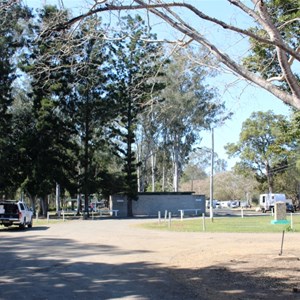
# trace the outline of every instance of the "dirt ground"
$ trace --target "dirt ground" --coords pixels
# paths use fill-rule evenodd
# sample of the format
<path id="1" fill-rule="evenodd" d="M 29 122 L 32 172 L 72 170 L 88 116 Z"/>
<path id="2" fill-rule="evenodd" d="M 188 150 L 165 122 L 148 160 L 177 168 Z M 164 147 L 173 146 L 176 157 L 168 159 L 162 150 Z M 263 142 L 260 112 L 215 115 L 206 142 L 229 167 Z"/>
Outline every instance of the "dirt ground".
<path id="1" fill-rule="evenodd" d="M 139 228 L 139 223 L 153 221 L 134 219 L 130 220 L 114 219 L 68 221 L 58 224 L 42 226 L 35 224 L 32 230 L 5 229 L 0 231 L 0 264 L 1 268 L 0 281 L 0 300 L 21 299 L 138 299 L 142 300 L 151 299 L 182 299 L 186 300 L 191 299 L 223 300 L 228 299 L 300 299 L 300 258 L 300 233 L 286 232 L 281 254 L 282 234 L 240 234 L 204 233 L 164 232 Z"/>
<path id="2" fill-rule="evenodd" d="M 211 249 L 193 251 L 179 254 L 172 260 L 176 265 L 185 270 L 184 280 L 189 289 L 194 290 L 198 298 L 205 293 L 205 299 L 275 299 L 300 299 L 300 285 L 299 234 L 290 233 L 285 235 L 282 251 L 281 249 L 282 235 L 274 234 L 223 234 L 212 237 L 215 243 L 211 243 Z M 183 280 L 177 277 L 176 280 Z M 223 241 L 226 239 L 231 242 Z"/>

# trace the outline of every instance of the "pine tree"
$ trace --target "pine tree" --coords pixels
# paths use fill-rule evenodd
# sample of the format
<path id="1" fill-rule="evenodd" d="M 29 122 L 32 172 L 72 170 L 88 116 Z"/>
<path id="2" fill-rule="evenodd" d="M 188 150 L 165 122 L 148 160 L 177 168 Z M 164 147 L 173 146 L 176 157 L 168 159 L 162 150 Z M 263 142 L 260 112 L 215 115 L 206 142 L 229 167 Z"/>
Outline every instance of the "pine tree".
<path id="1" fill-rule="evenodd" d="M 110 62 L 113 66 L 113 70 L 111 74 L 113 83 L 111 86 L 109 97 L 114 100 L 118 107 L 118 117 L 115 121 L 114 131 L 116 153 L 123 158 L 124 183 L 123 192 L 127 196 L 128 204 L 127 210 L 129 218 L 132 214 L 132 201 L 138 199 L 137 192 L 137 168 L 138 164 L 134 145 L 136 141 L 136 133 L 138 122 L 138 116 L 150 102 L 153 95 L 152 91 L 153 87 L 157 88 L 154 83 L 153 79 L 158 72 L 158 58 L 161 53 L 161 47 L 156 43 L 150 43 L 142 39 L 149 39 L 153 40 L 156 37 L 150 34 L 140 16 L 133 17 L 129 16 L 123 20 L 125 26 L 119 37 L 124 36 L 129 37 L 112 43 L 111 48 L 112 57 Z"/>
<path id="2" fill-rule="evenodd" d="M 6 193 L 10 190 L 13 197 L 12 191 L 17 184 L 16 179 L 17 174 L 15 171 L 18 165 L 18 154 L 12 139 L 12 115 L 11 108 L 14 100 L 13 89 L 13 84 L 17 77 L 17 64 L 16 66 L 18 50 L 22 48 L 24 44 L 24 40 L 22 34 L 26 25 L 23 21 L 31 17 L 31 12 L 25 7 L 19 4 L 5 5 L 6 1 L 2 2 L 0 13 L 1 24 L 0 29 L 0 167 L 1 171 L 0 176 L 0 191 Z"/>

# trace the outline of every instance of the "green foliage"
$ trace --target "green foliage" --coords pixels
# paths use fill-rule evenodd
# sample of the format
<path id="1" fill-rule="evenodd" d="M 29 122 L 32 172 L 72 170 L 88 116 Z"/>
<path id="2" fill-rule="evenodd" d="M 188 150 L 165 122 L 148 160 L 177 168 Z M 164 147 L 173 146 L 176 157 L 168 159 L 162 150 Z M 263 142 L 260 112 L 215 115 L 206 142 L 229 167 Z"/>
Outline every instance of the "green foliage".
<path id="1" fill-rule="evenodd" d="M 265 2 L 275 27 L 277 27 L 283 39 L 291 49 L 296 50 L 299 45 L 300 33 L 300 27 L 298 19 L 300 17 L 299 2 L 298 0 L 269 0 Z M 263 44 L 254 39 L 250 39 L 251 47 L 250 55 L 244 59 L 244 65 L 254 72 L 258 72 L 265 78 L 277 77 L 282 75 L 282 71 L 279 62 L 276 58 L 276 48 L 273 46 Z M 255 26 L 251 31 L 261 37 L 268 38 L 266 31 Z M 289 89 L 284 80 L 277 83 L 282 89 Z M 299 73 L 295 75 L 299 79 Z"/>
<path id="2" fill-rule="evenodd" d="M 199 168 L 195 165 L 189 165 L 191 164 L 187 165 L 185 169 L 184 168 L 184 173 L 182 177 L 182 181 L 185 182 L 192 180 L 198 179 L 202 179 L 208 176 L 206 174 L 202 169 Z"/>
<path id="3" fill-rule="evenodd" d="M 154 83 L 151 79 L 157 74 L 158 64 L 158 59 L 161 49 L 157 43 L 147 43 L 140 38 L 144 37 L 154 39 L 155 37 L 148 33 L 147 27 L 139 16 L 133 17 L 129 16 L 122 20 L 124 27 L 120 36 L 130 36 L 130 38 L 118 40 L 110 45 L 110 49 L 111 57 L 110 62 L 114 69 L 114 72 L 110 74 L 112 81 L 112 85 L 108 87 L 109 91 L 108 97 L 115 103 L 116 112 L 116 116 L 114 127 L 112 127 L 111 135 L 115 144 L 114 148 L 116 153 L 123 159 L 123 171 L 125 175 L 124 180 L 123 193 L 128 196 L 130 206 L 131 201 L 137 199 L 137 164 L 136 154 L 133 146 L 136 140 L 135 136 L 138 124 L 138 117 L 151 98 L 151 92 Z M 127 211 L 131 215 L 131 206 Z"/>
<path id="4" fill-rule="evenodd" d="M 216 90 L 206 85 L 205 80 L 209 77 L 214 75 L 205 68 L 195 64 L 189 60 L 190 55 L 199 59 L 208 53 L 203 52 L 197 53 L 191 49 L 187 49 L 187 53 L 181 51 L 174 53 L 164 65 L 161 80 L 165 87 L 153 100 L 153 105 L 145 113 L 148 117 L 148 122 L 143 120 L 143 134 L 145 138 L 147 153 L 148 157 L 155 153 L 156 166 L 155 171 L 155 175 L 158 180 L 168 182 L 168 188 L 171 190 L 176 190 L 176 178 L 180 177 L 191 153 L 195 142 L 200 139 L 200 135 L 201 131 L 209 129 L 214 124 L 218 122 L 219 118 L 224 117 L 225 111 L 224 103 L 219 100 Z M 158 171 L 160 170 L 172 170 L 170 172 Z M 163 189 L 167 188 L 166 184 Z"/>
<path id="5" fill-rule="evenodd" d="M 137 169 L 146 158 L 138 159 L 135 145 L 137 134 L 143 125 L 148 140 L 157 147 L 157 159 L 160 169 L 166 168 L 168 173 L 168 185 L 172 174 L 172 155 L 176 146 L 180 157 L 181 169 L 198 135 L 194 132 L 207 128 L 218 119 L 217 115 L 225 109 L 223 103 L 213 100 L 216 95 L 215 91 L 204 84 L 207 70 L 193 66 L 188 73 L 184 68 L 192 66 L 178 54 L 170 66 L 163 57 L 163 49 L 159 43 L 145 41 L 145 39 L 155 40 L 148 27 L 139 16 L 129 16 L 120 21 L 121 32 L 113 42 L 103 39 L 104 34 L 101 19 L 95 16 L 87 18 L 76 27 L 58 31 L 53 30 L 54 25 L 61 24 L 69 18 L 68 11 L 59 9 L 54 6 L 47 6 L 37 11 L 38 15 L 31 18 L 31 12 L 20 5 L 13 5 L 6 10 L 1 11 L 2 23 L 0 41 L 0 69 L 1 73 L 0 82 L 0 165 L 2 172 L 0 176 L 0 188 L 14 190 L 21 187 L 34 198 L 41 197 L 46 205 L 46 196 L 52 193 L 57 183 L 72 195 L 76 193 L 84 193 L 87 200 L 89 194 L 100 192 L 106 196 L 115 192 L 124 192 L 131 201 L 137 199 Z M 18 91 L 12 87 L 18 83 Z M 162 170 L 158 176 L 163 177 Z M 21 75 L 17 82 L 17 74 Z"/>
<path id="6" fill-rule="evenodd" d="M 290 123 L 285 116 L 280 115 L 276 115 L 270 111 L 266 112 L 261 112 L 253 113 L 243 124 L 238 143 L 234 144 L 229 144 L 225 147 L 229 156 L 239 156 L 240 161 L 236 166 L 236 170 L 245 174 L 254 173 L 258 182 L 263 183 L 267 182 L 269 190 L 273 189 L 274 177 L 279 173 L 284 171 L 289 164 L 289 160 L 293 158 L 293 152 L 295 149 L 295 142 L 290 133 Z"/>
<path id="7" fill-rule="evenodd" d="M 7 194 L 8 197 L 13 196 L 12 192 L 18 184 L 18 172 L 15 170 L 18 169 L 18 151 L 15 146 L 12 129 L 12 108 L 14 97 L 13 85 L 17 77 L 17 67 L 16 58 L 20 50 L 25 43 L 23 32 L 26 31 L 26 22 L 31 16 L 30 10 L 17 3 L 16 5 L 11 5 L 4 6 L 0 11 L 1 26 L 0 29 L 0 110 L 0 131 L 1 135 L 0 140 L 0 167 L 1 171 L 0 178 L 0 191 Z"/>
<path id="8" fill-rule="evenodd" d="M 31 52 L 27 52 L 24 58 L 22 68 L 31 77 L 32 89 L 29 93 L 33 103 L 32 107 L 32 111 L 34 118 L 30 140 L 30 146 L 27 151 L 27 161 L 30 162 L 30 168 L 26 170 L 22 186 L 33 196 L 38 196 L 45 199 L 45 196 L 51 193 L 55 187 L 56 182 L 60 184 L 62 189 L 66 189 L 74 193 L 76 190 L 76 155 L 78 150 L 74 138 L 75 131 L 70 115 L 70 108 L 69 104 L 72 96 L 72 74 L 70 70 L 67 66 L 71 58 L 61 57 L 57 54 L 60 43 L 57 35 L 54 34 L 38 41 L 33 34 L 30 48 Z M 40 14 L 41 18 L 35 26 L 35 30 L 39 32 L 45 26 L 49 23 L 54 14 L 58 14 L 58 10 L 53 7 L 45 7 Z M 30 60 L 26 59 L 30 56 Z"/>

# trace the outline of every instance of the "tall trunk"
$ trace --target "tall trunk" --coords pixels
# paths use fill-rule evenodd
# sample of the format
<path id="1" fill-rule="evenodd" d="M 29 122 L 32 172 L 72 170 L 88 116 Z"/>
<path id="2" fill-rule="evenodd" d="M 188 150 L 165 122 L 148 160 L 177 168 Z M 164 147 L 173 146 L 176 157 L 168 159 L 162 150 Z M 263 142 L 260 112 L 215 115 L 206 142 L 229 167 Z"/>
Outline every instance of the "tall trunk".
<path id="1" fill-rule="evenodd" d="M 162 175 L 162 190 L 164 193 L 166 189 L 165 186 L 165 154 L 164 152 L 163 160 Z"/>
<path id="2" fill-rule="evenodd" d="M 175 145 L 174 154 L 174 160 L 173 164 L 174 166 L 173 170 L 174 174 L 173 175 L 173 186 L 174 192 L 178 192 L 178 185 L 179 179 L 178 181 L 179 167 L 179 158 L 178 149 Z"/>
<path id="3" fill-rule="evenodd" d="M 268 162 L 266 164 L 266 173 L 268 185 L 269 193 L 273 193 L 273 175 L 272 175 L 270 166 Z"/>
<path id="4" fill-rule="evenodd" d="M 211 162 L 210 187 L 210 219 L 213 220 L 213 209 L 214 191 L 214 130 L 212 127 L 211 132 Z"/>
<path id="5" fill-rule="evenodd" d="M 86 217 L 89 217 L 89 211 L 88 207 L 89 203 L 88 199 L 89 195 L 88 187 L 89 175 L 89 146 L 90 128 L 89 124 L 90 118 L 89 120 L 90 115 L 89 102 L 89 97 L 87 94 L 87 101 L 85 109 L 85 127 L 84 148 L 84 185 L 83 189 L 84 195 L 84 210 Z"/>
<path id="6" fill-rule="evenodd" d="M 60 186 L 57 182 L 56 185 L 56 212 L 59 212 L 61 210 L 60 205 Z"/>
<path id="7" fill-rule="evenodd" d="M 132 162 L 133 155 L 132 142 L 132 138 L 134 134 L 132 126 L 133 122 L 133 117 L 132 113 L 133 107 L 132 101 L 132 96 L 131 94 L 129 95 L 130 99 L 128 102 L 127 111 L 127 165 L 126 167 L 127 171 L 126 177 L 127 177 L 126 181 L 127 197 L 127 216 L 129 217 L 133 217 L 132 201 L 133 201 L 132 197 L 133 193 L 132 187 L 133 169 L 133 160 Z M 130 74 L 130 78 L 129 81 L 131 82 L 132 79 Z M 138 191 L 134 191 L 135 193 Z"/>
<path id="8" fill-rule="evenodd" d="M 81 197 L 80 193 L 78 193 L 77 198 L 77 215 L 80 215 L 82 202 L 81 201 Z"/>
<path id="9" fill-rule="evenodd" d="M 47 198 L 45 195 L 44 197 L 40 197 L 39 200 L 40 204 L 39 215 L 45 217 L 47 217 L 48 207 L 48 203 Z"/>
<path id="10" fill-rule="evenodd" d="M 131 198 L 127 197 L 127 216 L 129 217 L 133 217 L 133 213 L 132 202 L 133 200 Z"/>
<path id="11" fill-rule="evenodd" d="M 151 151 L 151 169 L 152 185 L 152 192 L 155 192 L 155 153 L 154 155 L 153 151 Z"/>
<path id="12" fill-rule="evenodd" d="M 142 188 L 142 184 L 141 181 L 142 183 L 141 176 L 141 168 L 140 164 L 138 164 L 137 171 L 137 180 L 138 192 L 141 192 Z M 141 159 L 141 148 L 138 143 L 137 146 L 137 161 L 138 163 Z"/>

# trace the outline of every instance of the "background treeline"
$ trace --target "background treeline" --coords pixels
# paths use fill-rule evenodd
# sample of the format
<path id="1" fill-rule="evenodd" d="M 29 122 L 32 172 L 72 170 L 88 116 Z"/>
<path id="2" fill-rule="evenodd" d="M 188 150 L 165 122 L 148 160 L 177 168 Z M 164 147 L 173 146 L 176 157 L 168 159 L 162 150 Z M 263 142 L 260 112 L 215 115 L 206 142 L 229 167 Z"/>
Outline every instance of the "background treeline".
<path id="1" fill-rule="evenodd" d="M 51 26 L 65 20 L 68 16 L 68 12 L 52 6 L 47 6 L 37 11 L 18 4 L 1 6 L 0 65 L 1 82 L 0 105 L 0 159 L 1 169 L 0 188 L 3 198 L 17 198 L 22 193 L 30 198 L 34 205 L 39 201 L 41 214 L 46 215 L 49 195 L 54 195 L 56 186 L 60 185 L 61 195 L 84 195 L 86 210 L 89 195 L 97 193 L 106 199 L 110 194 L 121 192 L 126 194 L 130 200 L 136 200 L 138 191 L 148 190 L 177 191 L 183 168 L 195 142 L 199 140 L 201 130 L 207 129 L 225 113 L 224 104 L 218 99 L 216 91 L 205 83 L 207 78 L 215 74 L 193 63 L 179 50 L 170 54 L 168 47 L 159 43 L 139 16 L 130 16 L 120 19 L 117 32 L 106 32 L 106 25 L 96 16 L 87 18 L 74 28 L 66 29 L 58 32 L 51 30 Z M 199 52 L 189 49 L 190 54 L 197 58 L 209 60 L 208 54 L 203 51 Z"/>
<path id="2" fill-rule="evenodd" d="M 253 112 L 250 117 L 243 122 L 238 142 L 227 144 L 225 147 L 229 156 L 239 158 L 233 170 L 224 172 L 224 169 L 220 169 L 220 165 L 216 164 L 215 168 L 214 185 L 214 198 L 220 200 L 246 200 L 250 203 L 254 204 L 259 198 L 259 194 L 264 193 L 285 193 L 288 198 L 293 200 L 295 205 L 299 207 L 300 179 L 300 159 L 299 143 L 300 131 L 300 115 L 298 111 L 292 112 L 291 117 L 275 114 L 271 111 L 265 112 Z M 209 194 L 210 179 L 200 171 L 208 167 L 209 158 L 208 154 L 204 155 L 196 152 L 190 156 L 190 163 L 186 166 L 183 178 L 182 189 L 187 190 L 194 190 L 199 193 Z M 201 149 L 197 151 L 204 152 L 208 153 L 207 149 Z"/>
<path id="3" fill-rule="evenodd" d="M 207 84 L 216 75 L 217 63 L 206 50 L 191 47 L 169 46 L 156 40 L 156 36 L 140 16 L 129 15 L 118 19 L 115 31 L 96 15 L 84 18 L 73 26 L 60 28 L 59 25 L 70 19 L 70 12 L 49 5 L 38 11 L 10 1 L 1 1 L 0 52 L 0 192 L 4 198 L 18 198 L 22 195 L 29 197 L 34 207 L 39 203 L 39 212 L 45 215 L 48 209 L 49 199 L 53 199 L 58 185 L 62 194 L 74 198 L 82 194 L 87 212 L 89 195 L 96 194 L 105 198 L 114 193 L 122 193 L 128 196 L 128 214 L 131 215 L 131 205 L 139 191 L 179 191 L 179 187 L 209 195 L 206 189 L 198 189 L 195 184 L 197 180 L 208 178 L 211 149 L 199 147 L 203 130 L 210 130 L 230 117 L 216 89 Z M 228 154 L 239 157 L 240 161 L 235 168 L 236 173 L 226 173 L 226 162 L 215 155 L 214 170 L 220 179 L 215 185 L 215 198 L 222 200 L 252 198 L 263 191 L 283 192 L 295 200 L 299 197 L 299 172 L 297 166 L 299 147 L 299 114 L 295 113 L 290 121 L 271 112 L 263 113 L 258 112 L 245 121 L 238 144 L 227 145 Z"/>

